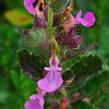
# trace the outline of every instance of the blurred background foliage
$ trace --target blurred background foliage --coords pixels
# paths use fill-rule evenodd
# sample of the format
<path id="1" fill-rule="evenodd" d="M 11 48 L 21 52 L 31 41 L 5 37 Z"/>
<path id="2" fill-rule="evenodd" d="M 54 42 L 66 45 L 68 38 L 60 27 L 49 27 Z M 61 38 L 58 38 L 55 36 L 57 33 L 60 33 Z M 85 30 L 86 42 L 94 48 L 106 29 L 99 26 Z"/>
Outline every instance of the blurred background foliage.
<path id="1" fill-rule="evenodd" d="M 84 47 L 94 42 L 98 44 L 98 46 L 96 49 L 92 50 L 84 55 L 70 61 L 64 63 L 66 68 L 71 68 L 69 70 L 75 73 L 76 77 L 72 85 L 67 89 L 69 93 L 68 92 L 69 96 L 72 100 L 70 109 L 109 109 L 109 19 L 109 5 L 108 7 L 109 1 L 107 0 L 74 0 L 73 3 L 73 14 L 75 15 L 79 10 L 83 10 L 83 12 L 90 10 L 94 12 L 96 16 L 96 21 L 95 25 L 91 28 L 87 29 L 87 28 L 82 27 L 82 29 L 84 36 L 84 41 L 82 45 L 80 46 Z M 31 27 L 32 21 L 32 16 L 25 11 L 23 4 L 23 0 L 13 1 L 15 0 L 0 0 L 0 109 L 23 109 L 24 102 L 26 101 L 29 95 L 35 92 L 35 83 L 22 73 L 23 72 L 20 68 L 16 57 L 16 51 L 20 48 L 22 48 L 21 41 L 21 36 L 18 31 L 16 27 L 27 27 L 27 28 Z M 54 5 L 54 10 L 58 10 L 59 7 L 60 9 L 66 2 L 66 0 L 56 0 L 54 1 L 58 1 L 58 5 Z M 74 93 L 79 93 L 80 95 L 80 99 L 75 101 L 75 97 L 73 98 Z M 69 62 L 71 66 L 69 67 Z M 52 0 L 48 1 L 52 2 Z M 61 1 L 62 6 L 60 4 Z"/>

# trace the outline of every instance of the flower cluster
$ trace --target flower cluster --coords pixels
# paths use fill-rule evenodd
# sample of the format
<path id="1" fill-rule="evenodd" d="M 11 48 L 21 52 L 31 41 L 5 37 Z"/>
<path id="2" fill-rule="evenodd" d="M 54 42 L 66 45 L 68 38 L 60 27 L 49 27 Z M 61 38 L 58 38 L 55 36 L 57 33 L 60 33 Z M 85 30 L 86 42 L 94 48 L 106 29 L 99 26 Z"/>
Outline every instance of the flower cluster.
<path id="1" fill-rule="evenodd" d="M 42 0 L 24 0 L 24 5 L 27 10 L 27 11 L 35 16 L 34 21 L 34 25 L 32 26 L 37 27 L 42 27 L 47 28 L 47 23 L 46 19 L 48 7 L 45 7 L 44 9 L 44 1 Z"/>
<path id="2" fill-rule="evenodd" d="M 44 97 L 46 94 L 47 93 L 53 92 L 55 91 L 62 85 L 63 81 L 61 75 L 62 68 L 60 67 L 59 66 L 59 59 L 56 54 L 55 49 L 52 50 L 52 55 L 49 61 L 50 67 L 45 67 L 45 70 L 47 73 L 45 77 L 37 82 L 38 86 L 38 94 L 36 94 L 32 95 L 29 99 L 30 100 L 26 102 L 25 105 L 25 109 L 43 109 L 44 107 L 43 108 L 44 102 Z"/>
<path id="3" fill-rule="evenodd" d="M 58 57 L 56 53 L 56 46 L 52 47 L 52 52 L 51 56 L 49 60 L 49 63 L 50 67 L 45 67 L 44 70 L 46 74 L 44 75 L 46 76 L 39 80 L 37 82 L 38 89 L 37 94 L 32 95 L 29 99 L 25 104 L 25 109 L 44 109 L 44 98 L 46 95 L 46 93 L 50 93 L 55 91 L 61 87 L 63 83 L 63 80 L 61 74 L 62 69 L 60 66 L 60 62 Z M 71 13 L 71 9 L 69 6 L 60 14 L 63 14 L 63 20 L 62 26 L 63 24 L 62 30 L 57 34 L 55 38 L 57 43 L 58 44 L 62 46 L 67 46 L 70 48 L 76 48 L 81 44 L 83 37 L 84 36 L 80 33 L 79 32 L 78 25 L 80 25 L 80 24 L 86 27 L 91 27 L 95 22 L 95 17 L 93 13 L 94 12 L 86 12 L 84 16 L 82 15 L 82 11 L 79 11 L 75 18 Z M 44 1 L 42 0 L 24 0 L 24 5 L 26 9 L 29 13 L 34 15 L 33 29 L 34 28 L 42 28 L 47 29 L 48 27 L 48 22 L 47 20 L 48 16 L 48 12 L 49 8 L 48 6 L 44 7 Z M 61 17 L 57 14 L 56 13 L 53 17 L 55 18 L 53 20 L 58 17 Z"/>
<path id="4" fill-rule="evenodd" d="M 76 30 L 77 25 L 81 25 L 80 24 L 86 27 L 90 27 L 93 26 L 94 22 L 95 24 L 95 17 L 92 11 L 91 13 L 90 11 L 85 13 L 84 17 L 82 17 L 82 11 L 79 11 L 76 16 L 75 18 L 71 13 L 71 9 L 70 11 L 69 7 L 65 10 L 64 15 L 64 20 L 63 25 L 64 31 L 61 32 L 57 37 L 58 44 L 59 43 L 66 45 L 71 48 L 75 48 L 79 46 L 77 45 L 80 45 L 82 41 L 83 37 L 81 33 L 79 33 L 78 28 Z"/>

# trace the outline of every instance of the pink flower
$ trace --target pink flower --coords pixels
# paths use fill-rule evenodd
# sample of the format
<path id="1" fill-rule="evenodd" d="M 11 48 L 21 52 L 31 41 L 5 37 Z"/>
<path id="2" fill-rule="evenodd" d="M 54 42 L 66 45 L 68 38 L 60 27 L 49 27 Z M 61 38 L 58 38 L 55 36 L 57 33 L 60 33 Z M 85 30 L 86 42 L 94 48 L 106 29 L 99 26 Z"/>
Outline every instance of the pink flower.
<path id="1" fill-rule="evenodd" d="M 35 9 L 33 5 L 33 3 L 36 3 L 34 2 L 39 0 L 24 0 L 24 5 L 26 9 L 29 13 L 34 14 L 34 9 Z"/>
<path id="2" fill-rule="evenodd" d="M 51 57 L 49 61 L 50 67 L 45 67 L 46 72 L 47 70 L 47 75 L 45 76 L 46 77 L 38 81 L 38 87 L 43 90 L 47 92 L 54 92 L 55 91 L 62 85 L 63 81 L 61 76 L 61 72 L 62 68 L 60 67 L 59 66 L 59 60 L 55 53 L 55 51 L 54 49 Z"/>
<path id="3" fill-rule="evenodd" d="M 74 23 L 79 24 L 81 24 L 86 27 L 90 27 L 94 25 L 96 19 L 92 11 L 91 13 L 90 11 L 85 13 L 84 17 L 80 17 L 82 16 L 82 11 L 79 11 L 76 16 L 75 20 L 76 22 Z"/>
<path id="4" fill-rule="evenodd" d="M 26 9 L 29 13 L 34 15 L 34 19 L 33 26 L 35 28 L 41 28 L 42 27 L 47 28 L 47 21 L 46 17 L 47 13 L 47 7 L 44 8 L 44 1 L 42 0 L 24 0 L 24 5 Z"/>
<path id="5" fill-rule="evenodd" d="M 44 98 L 45 92 L 41 90 L 40 91 L 39 89 L 38 94 L 33 94 L 35 95 L 30 96 L 29 100 L 25 103 L 25 109 L 44 109 Z"/>
<path id="6" fill-rule="evenodd" d="M 38 14 L 40 14 L 41 17 L 43 15 L 39 12 L 42 12 L 44 8 L 44 1 L 42 0 L 24 0 L 24 4 L 23 2 L 24 6 L 29 13 L 34 15 Z M 39 16 L 40 15 L 38 15 L 38 16 Z"/>
<path id="7" fill-rule="evenodd" d="M 79 11 L 76 16 L 75 18 L 71 13 L 70 11 L 67 16 L 65 16 L 70 18 L 64 21 L 64 26 L 63 24 L 64 28 L 64 30 L 67 34 L 72 28 L 74 28 L 76 24 L 80 24 L 86 27 L 90 27 L 94 25 L 96 19 L 93 13 L 93 12 L 88 11 L 88 13 L 87 11 L 83 17 L 82 16 L 82 11 Z"/>

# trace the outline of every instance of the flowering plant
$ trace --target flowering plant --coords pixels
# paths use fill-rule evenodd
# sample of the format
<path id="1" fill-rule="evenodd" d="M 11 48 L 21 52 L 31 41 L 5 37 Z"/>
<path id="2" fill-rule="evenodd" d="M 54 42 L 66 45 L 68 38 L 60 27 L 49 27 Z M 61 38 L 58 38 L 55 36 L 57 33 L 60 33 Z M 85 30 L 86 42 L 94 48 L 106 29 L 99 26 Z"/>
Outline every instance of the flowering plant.
<path id="1" fill-rule="evenodd" d="M 21 58 L 21 55 L 19 59 L 19 60 L 22 67 L 25 73 L 26 72 L 37 84 L 37 94 L 35 94 L 29 97 L 29 99 L 25 104 L 25 109 L 44 109 L 44 105 L 45 99 L 48 94 L 56 93 L 57 90 L 58 92 L 62 94 L 63 98 L 59 107 L 54 109 L 67 109 L 70 105 L 70 99 L 68 96 L 66 87 L 73 83 L 74 78 L 75 80 L 75 75 L 72 71 L 68 70 L 71 66 L 70 64 L 66 69 L 66 63 L 73 59 L 81 53 L 83 53 L 89 49 L 93 48 L 94 46 L 93 45 L 89 45 L 89 46 L 85 48 L 81 48 L 81 44 L 83 41 L 83 35 L 81 31 L 79 26 L 81 25 L 88 28 L 94 25 L 96 19 L 93 12 L 89 11 L 87 12 L 83 15 L 82 11 L 79 11 L 76 16 L 72 15 L 71 0 L 68 0 L 67 5 L 62 9 L 57 12 L 53 12 L 52 6 L 51 5 L 44 2 L 44 0 L 24 0 L 24 4 L 25 8 L 29 13 L 33 15 L 34 19 L 32 28 L 30 29 L 24 29 L 23 32 L 23 38 L 27 51 L 28 60 L 32 59 L 33 62 L 33 56 L 37 50 L 39 52 L 35 55 L 38 56 L 41 61 L 41 65 L 37 66 L 37 65 L 32 66 L 28 66 L 33 63 L 29 62 L 25 62 L 25 64 L 23 61 L 25 57 Z M 77 93 L 73 95 L 75 100 L 80 98 L 80 94 Z M 70 78 L 64 75 L 67 71 L 71 72 L 71 77 Z M 49 65 L 50 67 L 45 67 L 46 64 L 48 66 L 48 61 L 47 63 L 43 60 L 47 60 L 45 59 L 49 60 Z M 50 57 L 49 59 L 47 58 Z"/>

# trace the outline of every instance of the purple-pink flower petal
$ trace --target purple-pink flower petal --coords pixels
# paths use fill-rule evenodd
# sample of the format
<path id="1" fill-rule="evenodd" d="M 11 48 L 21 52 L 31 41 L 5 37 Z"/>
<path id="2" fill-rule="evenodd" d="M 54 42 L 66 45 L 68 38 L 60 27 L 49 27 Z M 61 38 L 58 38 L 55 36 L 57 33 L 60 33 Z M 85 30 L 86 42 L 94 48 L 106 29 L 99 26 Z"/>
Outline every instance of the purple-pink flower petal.
<path id="1" fill-rule="evenodd" d="M 34 24 L 33 26 L 36 28 L 42 28 L 40 27 L 47 28 L 47 22 L 45 17 L 43 13 L 44 12 L 39 12 L 38 10 L 38 12 L 35 16 L 34 21 L 33 25 Z"/>
<path id="2" fill-rule="evenodd" d="M 38 95 L 32 95 L 29 100 L 25 103 L 25 109 L 44 109 L 44 105 L 43 107 L 44 104 L 44 100 L 43 97 L 39 97 Z"/>
<path id="3" fill-rule="evenodd" d="M 82 13 L 81 9 L 77 14 L 76 16 L 76 20 L 78 20 L 80 17 L 81 19 Z"/>
<path id="4" fill-rule="evenodd" d="M 61 75 L 61 73 L 60 72 L 55 70 L 53 72 L 52 70 L 48 72 L 45 78 L 38 81 L 38 86 L 42 89 L 47 92 L 54 92 L 55 91 L 62 85 L 63 81 Z"/>
<path id="5" fill-rule="evenodd" d="M 46 6 L 43 11 L 44 15 L 47 21 L 48 15 L 48 8 L 50 7 Z"/>
<path id="6" fill-rule="evenodd" d="M 55 58 L 54 56 L 51 56 L 50 60 L 49 58 L 49 62 L 50 66 L 53 66 L 51 67 L 55 66 L 57 68 L 59 64 L 59 59 L 55 54 Z M 55 52 L 57 51 L 52 51 Z M 51 53 L 54 54 L 56 53 Z"/>
<path id="7" fill-rule="evenodd" d="M 64 21 L 63 27 L 64 25 L 64 30 L 67 34 L 75 25 L 75 19 L 73 15 L 71 14 L 69 15 L 69 19 Z"/>
<path id="8" fill-rule="evenodd" d="M 94 12 L 86 12 L 84 16 L 85 17 L 81 17 L 81 12 L 79 12 L 76 17 L 77 24 L 78 23 L 79 23 L 86 27 L 90 27 L 94 25 L 96 19 L 93 13 Z"/>
<path id="9" fill-rule="evenodd" d="M 34 8 L 32 4 L 36 1 L 34 0 L 24 0 L 24 5 L 26 9 L 29 13 L 34 14 Z"/>
<path id="10" fill-rule="evenodd" d="M 62 68 L 57 66 L 59 65 L 59 60 L 55 53 L 55 52 L 53 49 L 52 55 L 49 61 L 50 65 L 50 67 L 45 67 L 45 69 L 47 72 L 46 76 L 42 79 L 38 81 L 38 87 L 43 90 L 47 92 L 54 92 L 55 91 L 62 85 L 63 81 L 62 77 L 61 76 L 61 72 Z"/>
<path id="11" fill-rule="evenodd" d="M 38 99 L 34 100 L 30 100 L 25 103 L 25 109 L 44 109 L 40 104 Z"/>
<path id="12" fill-rule="evenodd" d="M 29 100 L 26 102 L 24 107 L 26 108 L 24 109 L 44 109 L 44 98 L 45 92 L 41 90 L 40 91 L 39 89 L 38 94 L 35 94 L 29 97 Z"/>

